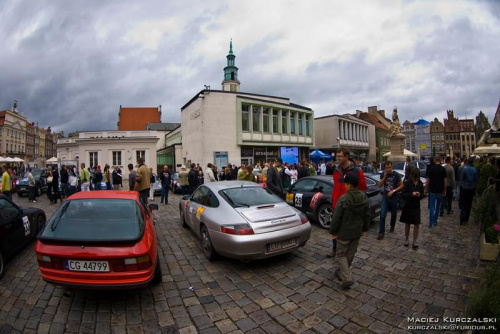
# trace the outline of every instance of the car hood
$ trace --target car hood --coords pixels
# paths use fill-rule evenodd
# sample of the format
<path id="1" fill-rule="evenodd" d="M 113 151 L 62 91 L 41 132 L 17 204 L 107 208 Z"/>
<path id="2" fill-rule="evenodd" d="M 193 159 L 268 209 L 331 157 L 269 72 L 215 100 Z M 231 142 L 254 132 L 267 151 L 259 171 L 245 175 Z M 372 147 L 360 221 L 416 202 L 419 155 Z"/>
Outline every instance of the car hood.
<path id="1" fill-rule="evenodd" d="M 28 179 L 26 178 L 22 178 L 24 179 L 18 180 L 18 184 L 25 185 L 23 184 L 28 184 Z"/>

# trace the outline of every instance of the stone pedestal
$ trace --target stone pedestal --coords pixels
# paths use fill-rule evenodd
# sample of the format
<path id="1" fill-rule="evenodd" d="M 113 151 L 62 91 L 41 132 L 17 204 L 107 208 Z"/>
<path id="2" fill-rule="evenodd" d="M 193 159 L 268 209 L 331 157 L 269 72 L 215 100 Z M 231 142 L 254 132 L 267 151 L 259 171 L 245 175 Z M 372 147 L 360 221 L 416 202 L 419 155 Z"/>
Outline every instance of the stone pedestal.
<path id="1" fill-rule="evenodd" d="M 405 158 L 404 152 L 405 138 L 406 136 L 402 134 L 397 135 L 389 138 L 391 156 L 390 154 L 389 160 L 393 162 L 398 162 L 402 161 L 402 162 L 406 161 L 406 156 Z"/>

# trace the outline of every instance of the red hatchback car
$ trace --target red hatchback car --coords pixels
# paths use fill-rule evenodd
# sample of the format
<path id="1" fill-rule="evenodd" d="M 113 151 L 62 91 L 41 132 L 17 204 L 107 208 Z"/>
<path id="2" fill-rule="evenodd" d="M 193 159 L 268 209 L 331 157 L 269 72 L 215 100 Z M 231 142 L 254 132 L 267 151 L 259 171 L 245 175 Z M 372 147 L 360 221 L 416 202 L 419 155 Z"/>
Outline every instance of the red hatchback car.
<path id="1" fill-rule="evenodd" d="M 142 203 L 137 192 L 121 191 L 93 191 L 76 193 L 61 205 L 47 223 L 43 232 L 38 237 L 35 250 L 42 278 L 49 283 L 79 288 L 102 288 L 106 289 L 123 288 L 134 288 L 161 282 L 162 275 L 158 252 L 158 245 L 155 227 L 155 222 L 152 210 L 157 210 L 159 205 Z"/>

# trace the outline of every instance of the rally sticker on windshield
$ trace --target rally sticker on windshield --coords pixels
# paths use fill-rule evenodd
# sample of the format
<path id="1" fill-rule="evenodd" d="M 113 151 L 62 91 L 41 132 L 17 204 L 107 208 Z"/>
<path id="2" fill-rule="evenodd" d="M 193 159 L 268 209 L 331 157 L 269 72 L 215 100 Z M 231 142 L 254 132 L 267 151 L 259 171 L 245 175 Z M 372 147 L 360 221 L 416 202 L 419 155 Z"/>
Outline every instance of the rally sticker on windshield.
<path id="1" fill-rule="evenodd" d="M 296 195 L 295 193 L 295 204 L 293 204 L 297 207 L 302 207 L 302 200 L 303 194 L 301 194 L 297 193 Z"/>
<path id="2" fill-rule="evenodd" d="M 29 235 L 30 233 L 30 225 L 29 220 L 27 216 L 25 216 L 21 219 L 23 219 L 23 224 L 25 232 L 25 236 Z"/>
<path id="3" fill-rule="evenodd" d="M 200 218 L 202 213 L 205 211 L 205 207 L 202 206 L 198 208 L 196 212 L 196 216 L 199 220 Z"/>

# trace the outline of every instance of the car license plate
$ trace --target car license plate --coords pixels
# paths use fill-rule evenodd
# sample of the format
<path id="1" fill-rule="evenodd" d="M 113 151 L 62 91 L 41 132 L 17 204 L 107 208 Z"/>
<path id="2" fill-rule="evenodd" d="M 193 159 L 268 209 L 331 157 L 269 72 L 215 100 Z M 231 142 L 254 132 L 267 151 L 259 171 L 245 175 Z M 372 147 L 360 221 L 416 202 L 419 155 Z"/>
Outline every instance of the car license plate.
<path id="1" fill-rule="evenodd" d="M 70 271 L 74 271 L 97 272 L 109 272 L 110 270 L 108 261 L 93 261 L 71 260 L 66 260 L 66 269 Z"/>
<path id="2" fill-rule="evenodd" d="M 292 238 L 292 239 L 267 244 L 266 247 L 268 253 L 269 253 L 292 247 L 296 245 L 296 238 Z"/>

